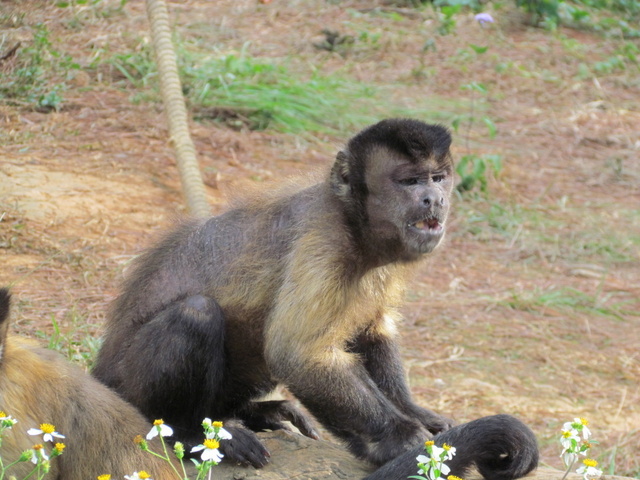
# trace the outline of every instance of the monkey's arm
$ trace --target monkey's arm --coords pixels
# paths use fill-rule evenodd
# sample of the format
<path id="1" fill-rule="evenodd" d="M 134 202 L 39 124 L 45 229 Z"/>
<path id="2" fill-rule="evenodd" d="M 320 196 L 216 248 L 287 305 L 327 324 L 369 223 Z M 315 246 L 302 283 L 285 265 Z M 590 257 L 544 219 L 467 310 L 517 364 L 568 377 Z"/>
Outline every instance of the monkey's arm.
<path id="1" fill-rule="evenodd" d="M 539 455 L 536 438 L 532 431 L 521 421 L 509 415 L 495 415 L 481 418 L 453 428 L 434 437 L 435 445 L 442 446 L 445 442 L 456 449 L 456 455 L 445 464 L 451 468 L 450 474 L 463 478 L 470 467 L 475 466 L 486 480 L 511 480 L 523 477 L 537 467 Z M 424 454 L 424 447 L 420 445 L 384 465 L 363 480 L 405 480 L 408 476 L 417 474 L 417 456 Z"/>
<path id="2" fill-rule="evenodd" d="M 393 337 L 395 328 L 392 319 L 386 316 L 382 316 L 382 320 L 376 325 L 368 329 L 355 340 L 352 344 L 351 350 L 358 354 L 363 361 L 365 367 L 372 379 L 384 394 L 403 412 L 411 418 L 417 419 L 433 434 L 449 429 L 455 422 L 434 412 L 419 406 L 413 402 L 408 386 L 397 343 Z"/>
<path id="3" fill-rule="evenodd" d="M 351 299 L 337 269 L 326 265 L 330 254 L 315 249 L 315 253 L 323 258 L 322 266 L 314 266 L 313 256 L 294 256 L 290 263 L 288 272 L 279 292 L 265 331 L 265 357 L 271 371 L 311 412 L 327 428 L 347 442 L 355 454 L 380 465 L 429 437 L 429 432 L 417 419 L 409 417 L 394 404 L 373 380 L 357 354 L 347 351 L 347 343 L 354 333 L 362 328 L 359 324 L 376 313 L 360 311 L 368 308 L 365 301 L 355 306 L 345 304 Z M 297 264 L 295 257 L 307 259 Z"/>

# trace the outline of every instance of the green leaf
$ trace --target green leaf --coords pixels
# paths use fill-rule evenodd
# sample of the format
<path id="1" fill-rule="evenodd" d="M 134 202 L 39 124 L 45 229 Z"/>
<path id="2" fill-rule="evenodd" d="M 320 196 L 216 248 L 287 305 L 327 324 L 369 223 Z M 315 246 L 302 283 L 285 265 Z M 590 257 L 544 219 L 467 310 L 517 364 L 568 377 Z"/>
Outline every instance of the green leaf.
<path id="1" fill-rule="evenodd" d="M 488 91 L 484 84 L 476 82 L 471 82 L 473 83 L 462 85 L 461 89 L 465 90 L 476 91 L 480 93 L 486 94 Z"/>
<path id="2" fill-rule="evenodd" d="M 475 51 L 475 53 L 479 55 L 485 53 L 488 49 L 490 47 L 486 46 L 480 46 L 472 44 L 468 45 Z"/>
<path id="3" fill-rule="evenodd" d="M 461 6 L 460 5 L 450 6 L 452 5 L 449 5 L 441 7 L 441 12 L 447 17 L 451 17 L 456 14 L 461 10 Z"/>
<path id="4" fill-rule="evenodd" d="M 495 138 L 495 137 L 497 133 L 497 128 L 494 122 L 488 117 L 484 117 L 483 116 L 482 121 L 487 127 L 489 131 L 489 135 L 491 139 Z"/>

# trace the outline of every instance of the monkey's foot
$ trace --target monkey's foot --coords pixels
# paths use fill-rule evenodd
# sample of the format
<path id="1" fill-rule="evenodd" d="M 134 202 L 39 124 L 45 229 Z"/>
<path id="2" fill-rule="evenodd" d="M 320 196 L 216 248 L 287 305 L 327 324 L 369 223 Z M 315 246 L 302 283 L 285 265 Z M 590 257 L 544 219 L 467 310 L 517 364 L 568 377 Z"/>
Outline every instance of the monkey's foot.
<path id="1" fill-rule="evenodd" d="M 245 465 L 250 465 L 256 468 L 260 468 L 265 466 L 269 462 L 270 454 L 257 437 L 255 433 L 241 425 L 239 421 L 229 420 L 225 422 L 225 429 L 232 435 L 231 439 L 220 442 L 220 449 L 226 459 Z"/>
<path id="2" fill-rule="evenodd" d="M 311 419 L 289 401 L 285 400 L 254 402 L 238 416 L 242 419 L 246 427 L 254 431 L 275 430 L 284 430 L 291 431 L 291 428 L 283 422 L 288 421 L 304 435 L 311 438 L 316 439 L 320 438 Z"/>

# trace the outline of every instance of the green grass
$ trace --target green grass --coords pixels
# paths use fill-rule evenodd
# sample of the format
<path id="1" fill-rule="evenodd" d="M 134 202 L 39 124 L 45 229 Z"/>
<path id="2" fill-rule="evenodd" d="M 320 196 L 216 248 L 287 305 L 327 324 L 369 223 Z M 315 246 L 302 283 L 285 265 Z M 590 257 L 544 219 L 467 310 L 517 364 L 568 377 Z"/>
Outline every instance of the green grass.
<path id="1" fill-rule="evenodd" d="M 576 219 L 570 230 L 566 233 L 567 238 L 563 240 L 565 254 L 570 259 L 600 259 L 607 263 L 638 262 L 640 258 L 640 209 L 618 209 L 615 204 L 594 206 L 590 205 L 583 208 L 573 208 L 568 211 L 572 218 Z"/>
<path id="2" fill-rule="evenodd" d="M 566 287 L 555 288 L 555 287 L 543 289 L 537 288 L 529 292 L 518 292 L 512 291 L 509 298 L 495 301 L 497 305 L 505 306 L 517 310 L 540 313 L 544 315 L 545 310 L 559 310 L 570 314 L 578 312 L 611 317 L 622 320 L 627 316 L 640 316 L 640 312 L 633 306 L 638 304 L 633 301 L 611 301 L 611 295 L 599 293 L 595 295 L 591 295 L 574 288 Z"/>
<path id="3" fill-rule="evenodd" d="M 638 262 L 640 247 L 640 234 L 631 233 L 640 230 L 640 211 L 632 209 L 616 211 L 614 206 L 600 205 L 592 205 L 568 207 L 561 200 L 555 204 L 546 204 L 518 202 L 506 202 L 480 196 L 465 196 L 457 208 L 458 213 L 465 218 L 462 234 L 469 233 L 480 241 L 492 242 L 502 238 L 510 247 L 534 251 L 541 253 L 551 260 L 560 258 L 565 262 L 581 262 L 598 263 L 606 266 L 617 263 Z M 622 225 L 620 219 L 624 219 Z"/>
<path id="4" fill-rule="evenodd" d="M 468 232 L 481 238 L 486 237 L 493 239 L 496 234 L 507 239 L 513 239 L 517 234 L 520 238 L 523 234 L 534 233 L 560 224 L 558 220 L 554 220 L 546 214 L 547 209 L 540 205 L 534 204 L 523 205 L 519 203 L 494 200 L 487 201 L 483 198 L 470 198 L 460 205 L 460 210 L 466 217 L 466 228 Z"/>
<path id="5" fill-rule="evenodd" d="M 200 53 L 181 45 L 179 55 L 179 67 L 185 95 L 196 119 L 221 121 L 234 128 L 269 129 L 292 134 L 341 134 L 378 121 L 381 117 L 406 116 L 421 118 L 427 121 L 448 123 L 460 107 L 460 102 L 446 102 L 432 96 L 411 108 L 402 106 L 396 95 L 403 87 L 384 87 L 352 80 L 346 75 L 325 75 L 310 67 L 307 73 L 295 71 L 288 65 L 289 59 L 260 60 L 252 57 L 244 50 L 237 53 L 225 54 Z M 131 54 L 114 56 L 110 61 L 136 88 L 155 87 L 157 75 L 149 48 Z"/>
<path id="6" fill-rule="evenodd" d="M 55 48 L 50 38 L 50 33 L 45 25 L 38 24 L 33 27 L 33 37 L 31 42 L 24 47 L 20 44 L 16 44 L 12 68 L 0 75 L 0 99 L 9 104 L 25 105 L 41 111 L 59 110 L 63 102 L 63 93 L 67 88 L 65 81 L 72 71 L 81 68 L 71 56 Z"/>
<path id="7" fill-rule="evenodd" d="M 296 134 L 309 131 L 331 133 L 372 121 L 376 116 L 375 111 L 367 110 L 366 105 L 376 103 L 379 94 L 373 87 L 353 83 L 340 78 L 323 76 L 314 72 L 309 79 L 305 80 L 291 74 L 285 66 L 266 63 L 241 53 L 237 55 L 227 55 L 219 58 L 209 57 L 199 61 L 195 58 L 183 67 L 185 90 L 193 107 L 202 113 L 211 112 L 214 119 L 224 119 L 227 111 L 232 111 L 253 129 L 263 129 L 271 127 L 284 132 Z"/>
<path id="8" fill-rule="evenodd" d="M 50 316 L 53 329 L 51 336 L 39 329 L 36 333 L 37 338 L 45 339 L 47 348 L 54 350 L 62 354 L 69 360 L 77 364 L 86 369 L 90 369 L 96 357 L 101 343 L 100 339 L 96 337 L 95 329 L 93 325 L 87 324 L 85 318 L 73 308 L 67 315 L 64 321 L 64 327 L 57 321 L 54 315 Z"/>

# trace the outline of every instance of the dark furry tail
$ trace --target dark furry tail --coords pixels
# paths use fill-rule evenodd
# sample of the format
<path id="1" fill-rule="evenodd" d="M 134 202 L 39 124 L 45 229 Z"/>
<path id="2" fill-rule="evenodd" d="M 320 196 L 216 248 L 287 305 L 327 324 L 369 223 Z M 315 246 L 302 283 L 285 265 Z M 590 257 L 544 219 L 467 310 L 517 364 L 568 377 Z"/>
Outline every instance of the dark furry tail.
<path id="1" fill-rule="evenodd" d="M 536 438 L 532 431 L 521 421 L 509 415 L 495 415 L 481 418 L 452 428 L 435 436 L 434 441 L 439 446 L 445 443 L 456 448 L 456 455 L 446 463 L 451 469 L 450 474 L 463 478 L 471 466 L 475 466 L 486 480 L 513 480 L 524 476 L 538 465 L 539 453 Z M 364 480 L 406 480 L 409 475 L 417 475 L 416 456 L 425 453 L 423 446 L 419 446 L 384 465 Z"/>

